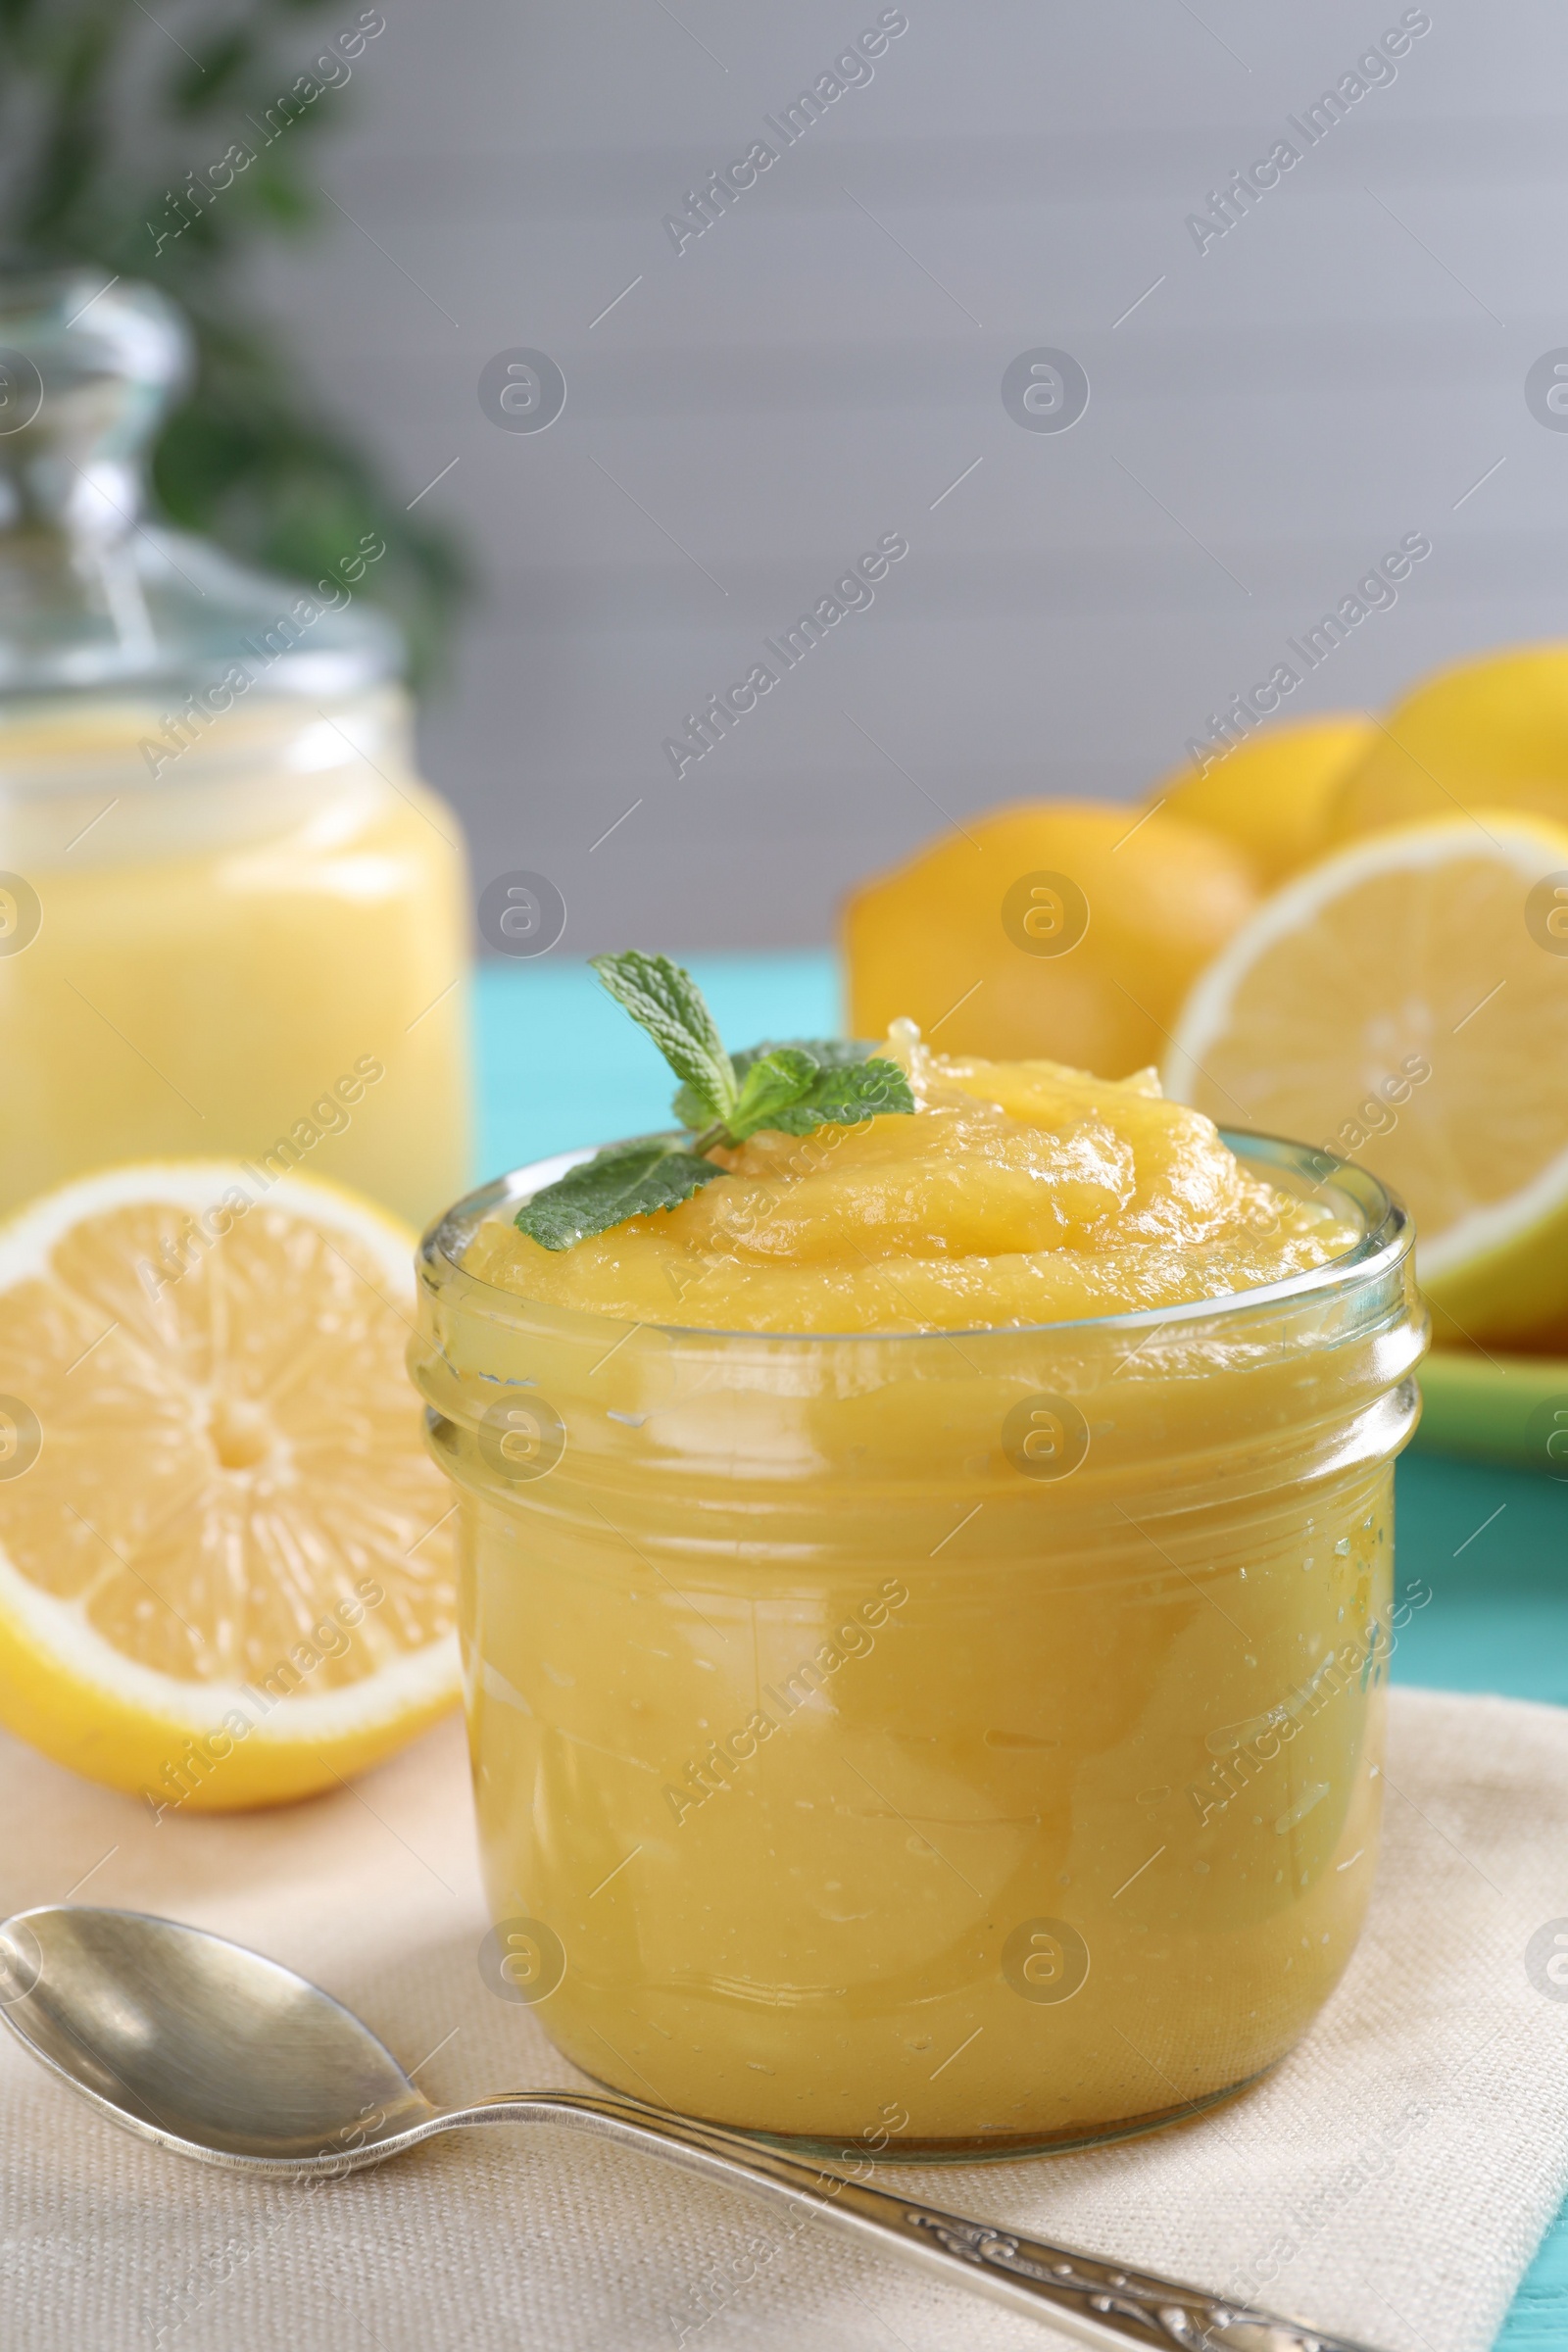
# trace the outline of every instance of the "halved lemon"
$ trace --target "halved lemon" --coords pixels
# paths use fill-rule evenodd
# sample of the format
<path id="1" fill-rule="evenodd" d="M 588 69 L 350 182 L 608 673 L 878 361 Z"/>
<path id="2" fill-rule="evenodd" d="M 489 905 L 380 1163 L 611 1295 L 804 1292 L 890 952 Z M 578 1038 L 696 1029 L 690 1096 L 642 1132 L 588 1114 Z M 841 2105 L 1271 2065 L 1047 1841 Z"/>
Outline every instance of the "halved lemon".
<path id="1" fill-rule="evenodd" d="M 1163 1073 L 1167 1091 L 1226 1123 L 1286 1134 L 1368 1165 L 1405 1199 L 1416 1220 L 1418 1268 L 1441 1338 L 1481 1342 L 1520 1341 L 1568 1312 L 1568 827 L 1486 808 L 1469 818 L 1398 828 L 1352 845 L 1291 882 L 1258 909 L 1199 980 L 1178 1017 Z"/>
<path id="2" fill-rule="evenodd" d="M 165 1808 L 230 1809 L 292 1798 L 331 1786 L 390 1753 L 458 1696 L 450 1489 L 420 1446 L 419 1410 L 403 1366 L 414 1302 L 414 1235 L 372 1204 L 320 1180 L 237 1163 L 192 1161 L 119 1167 L 78 1180 L 35 1201 L 0 1227 L 0 1722 L 62 1763 Z"/>

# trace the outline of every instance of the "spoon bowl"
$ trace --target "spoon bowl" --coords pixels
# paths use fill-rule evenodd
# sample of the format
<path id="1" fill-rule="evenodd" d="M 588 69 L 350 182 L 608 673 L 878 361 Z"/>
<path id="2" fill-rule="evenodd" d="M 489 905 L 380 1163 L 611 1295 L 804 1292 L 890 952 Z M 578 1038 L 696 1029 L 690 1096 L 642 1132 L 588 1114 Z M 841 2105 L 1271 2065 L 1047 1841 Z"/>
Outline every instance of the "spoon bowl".
<path id="1" fill-rule="evenodd" d="M 432 2125 L 439 2113 L 360 2019 L 310 1982 L 253 1950 L 197 1929 L 148 1915 L 58 1905 L 19 1915 L 0 1926 L 0 1995 L 7 2021 L 36 2057 L 115 2120 L 178 2152 L 299 2168 L 329 2156 L 343 2159 Z"/>
<path id="2" fill-rule="evenodd" d="M 403 2153 L 437 2133 L 463 2127 L 550 2122 L 604 2136 L 805 2213 L 1042 2320 L 1101 2351 L 1364 2352 L 1362 2347 L 1172 2280 L 921 2204 L 872 2184 L 865 2146 L 844 2147 L 841 2172 L 724 2129 L 620 2098 L 586 2092 L 526 2090 L 445 2110 L 428 2100 L 361 2019 L 314 1984 L 251 1949 L 178 1922 L 101 1907 L 57 1905 L 18 1914 L 0 1924 L 0 2016 L 33 2057 L 111 2121 L 177 2153 L 209 2164 L 298 2179 L 351 2171 Z"/>

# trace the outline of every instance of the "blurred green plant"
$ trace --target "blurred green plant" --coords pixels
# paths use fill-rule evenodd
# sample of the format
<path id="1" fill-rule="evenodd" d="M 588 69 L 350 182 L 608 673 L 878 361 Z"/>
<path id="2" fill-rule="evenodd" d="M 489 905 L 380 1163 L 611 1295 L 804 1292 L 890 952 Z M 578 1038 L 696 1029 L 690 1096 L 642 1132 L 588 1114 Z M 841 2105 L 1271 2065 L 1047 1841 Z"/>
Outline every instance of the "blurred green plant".
<path id="1" fill-rule="evenodd" d="M 0 240 L 10 264 L 83 264 L 156 284 L 182 307 L 195 334 L 197 365 L 189 395 L 168 419 L 154 451 L 154 485 L 172 520 L 285 575 L 317 577 L 368 529 L 380 533 L 389 554 L 377 572 L 377 593 L 406 628 L 416 682 L 437 667 L 452 614 L 470 585 L 469 565 L 454 533 L 406 508 L 364 447 L 316 403 L 279 328 L 258 318 L 246 297 L 244 260 L 263 239 L 306 235 L 325 210 L 316 186 L 312 148 L 347 103 L 344 85 L 384 21 L 353 0 L 161 1 L 154 16 L 136 0 L 0 0 Z M 318 21 L 330 11 L 337 28 L 323 45 Z"/>

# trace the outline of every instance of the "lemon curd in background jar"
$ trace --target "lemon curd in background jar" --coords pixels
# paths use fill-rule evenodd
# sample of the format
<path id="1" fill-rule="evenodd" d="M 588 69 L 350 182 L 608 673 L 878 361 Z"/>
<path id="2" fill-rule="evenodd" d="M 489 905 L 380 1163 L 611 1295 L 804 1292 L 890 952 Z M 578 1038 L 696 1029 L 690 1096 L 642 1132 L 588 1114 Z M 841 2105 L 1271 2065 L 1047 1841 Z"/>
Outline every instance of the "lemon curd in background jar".
<path id="1" fill-rule="evenodd" d="M 1377 1853 L 1392 1560 L 1392 1461 L 1415 1420 L 1413 1369 L 1425 1342 L 1403 1215 L 1363 1173 L 1265 1138 L 1229 1138 L 1142 1079 L 1108 1086 L 1042 1064 L 941 1063 L 906 1046 L 919 1109 L 803 1139 L 758 1136 L 691 1201 L 551 1254 L 514 1230 L 512 1212 L 560 1163 L 475 1195 L 426 1239 L 416 1370 L 463 1503 L 463 1617 L 477 1810 L 491 1906 L 514 1981 L 566 2055 L 618 2089 L 724 2123 L 835 2143 L 906 2114 L 896 2148 L 962 2152 L 1088 2142 L 1190 2111 L 1257 2076 L 1297 2040 L 1344 1970 L 1363 1917 Z"/>
<path id="2" fill-rule="evenodd" d="M 0 278 L 0 1211 L 89 1167 L 130 1158 L 237 1155 L 272 1177 L 298 1165 L 360 1188 L 420 1223 L 466 1178 L 466 883 L 458 821 L 412 774 L 398 635 L 369 603 L 387 548 L 375 532 L 348 534 L 314 582 L 290 583 L 241 569 L 209 545 L 137 520 L 144 451 L 157 417 L 189 364 L 179 317 L 152 289 L 62 272 Z"/>
<path id="3" fill-rule="evenodd" d="M 8 1110 L 0 1135 L 0 1207 L 10 1206 L 99 1163 L 189 1153 L 240 1156 L 275 1176 L 296 1165 L 356 1187 L 421 1224 L 467 1174 L 466 887 L 455 818 L 411 773 L 401 697 L 391 690 L 300 709 L 279 699 L 234 708 L 154 780 L 137 747 L 151 714 L 122 710 L 0 717 L 0 1085 Z"/>

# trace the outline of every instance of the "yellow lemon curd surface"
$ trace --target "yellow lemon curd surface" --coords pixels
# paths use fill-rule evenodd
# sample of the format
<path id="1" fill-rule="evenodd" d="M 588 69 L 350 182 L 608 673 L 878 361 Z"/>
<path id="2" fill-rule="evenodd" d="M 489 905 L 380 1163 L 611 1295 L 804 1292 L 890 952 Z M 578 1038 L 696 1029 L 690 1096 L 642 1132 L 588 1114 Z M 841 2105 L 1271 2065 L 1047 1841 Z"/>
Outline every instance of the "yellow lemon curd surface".
<path id="1" fill-rule="evenodd" d="M 548 1252 L 502 1219 L 482 1227 L 466 1258 L 470 1270 L 532 1298 L 624 1318 L 763 1332 L 883 1332 L 1050 1323 L 1178 1304 L 1266 1284 L 1326 1262 L 1351 1245 L 1356 1232 L 1324 1201 L 1290 1199 L 1244 1168 L 1204 1115 L 1162 1099 L 1152 1070 L 1110 1083 L 1048 1062 L 941 1058 L 896 1029 L 893 1046 L 909 1074 L 918 1113 L 886 1115 L 853 1127 L 823 1127 L 803 1140 L 765 1133 L 715 1156 L 733 1172 L 672 1210 L 629 1221 L 562 1252 Z"/>
<path id="2" fill-rule="evenodd" d="M 1260 1142 L 1244 1165 L 1201 1115 L 1162 1101 L 1148 1075 L 1112 1085 L 1043 1063 L 941 1062 L 902 1038 L 919 1109 L 802 1139 L 759 1136 L 694 1200 L 552 1255 L 514 1229 L 527 1175 L 463 1205 L 424 1248 L 415 1370 L 463 1503 L 462 1619 L 479 1828 L 503 1984 L 589 2075 L 681 2111 L 817 2141 L 890 2135 L 895 2150 L 1073 2145 L 1188 2111 L 1259 2074 L 1294 2043 L 1339 1978 L 1359 1929 L 1375 1864 L 1391 1594 L 1392 1458 L 1411 1429 L 1422 1330 L 1403 1221 L 1371 1180 Z"/>

